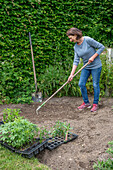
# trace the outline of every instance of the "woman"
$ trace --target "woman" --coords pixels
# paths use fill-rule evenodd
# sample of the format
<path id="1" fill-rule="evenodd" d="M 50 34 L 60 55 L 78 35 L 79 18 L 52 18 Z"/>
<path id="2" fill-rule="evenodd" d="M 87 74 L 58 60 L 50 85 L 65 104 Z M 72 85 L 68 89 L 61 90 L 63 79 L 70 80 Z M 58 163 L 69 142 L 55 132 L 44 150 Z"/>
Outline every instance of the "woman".
<path id="1" fill-rule="evenodd" d="M 100 90 L 99 84 L 101 71 L 102 67 L 101 61 L 99 55 L 101 54 L 105 47 L 100 43 L 95 40 L 94 39 L 87 36 L 82 36 L 82 31 L 76 28 L 70 28 L 67 32 L 66 34 L 70 40 L 70 41 L 75 43 L 74 50 L 74 60 L 72 70 L 70 75 L 68 79 L 68 81 L 71 81 L 73 78 L 73 76 L 77 67 L 79 63 L 80 58 L 84 59 L 83 60 L 84 66 L 87 62 L 89 63 L 81 72 L 80 81 L 79 79 L 79 84 L 84 102 L 77 108 L 80 110 L 82 110 L 86 108 L 91 108 L 91 105 L 88 99 L 87 91 L 86 87 L 86 83 L 91 73 L 93 78 L 94 95 L 93 108 L 92 106 L 91 112 L 97 111 L 98 107 L 99 96 Z"/>

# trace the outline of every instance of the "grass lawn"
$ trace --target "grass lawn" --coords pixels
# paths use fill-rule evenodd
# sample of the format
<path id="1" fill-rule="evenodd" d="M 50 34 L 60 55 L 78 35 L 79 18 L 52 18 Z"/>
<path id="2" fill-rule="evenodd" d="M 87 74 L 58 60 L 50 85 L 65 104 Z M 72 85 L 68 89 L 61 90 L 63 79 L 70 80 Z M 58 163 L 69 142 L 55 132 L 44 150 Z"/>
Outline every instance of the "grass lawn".
<path id="1" fill-rule="evenodd" d="M 46 166 L 40 163 L 39 163 L 38 159 L 37 159 L 34 157 L 30 159 L 25 158 L 18 154 L 14 153 L 13 153 L 7 149 L 2 146 L 1 145 L 0 143 L 0 170 L 16 170 L 14 169 L 21 170 L 49 170 L 51 169 Z"/>

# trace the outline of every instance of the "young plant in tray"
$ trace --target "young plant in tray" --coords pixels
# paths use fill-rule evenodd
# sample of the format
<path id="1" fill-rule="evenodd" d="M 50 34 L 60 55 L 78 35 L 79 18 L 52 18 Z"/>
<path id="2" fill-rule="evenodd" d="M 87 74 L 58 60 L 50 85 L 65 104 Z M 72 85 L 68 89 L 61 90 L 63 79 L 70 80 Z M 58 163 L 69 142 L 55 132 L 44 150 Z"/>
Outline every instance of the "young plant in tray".
<path id="1" fill-rule="evenodd" d="M 57 121 L 55 125 L 53 126 L 52 131 L 51 133 L 52 137 L 56 137 L 56 136 L 60 137 L 64 137 L 65 139 L 66 140 L 67 140 L 67 136 L 70 129 L 73 129 L 70 127 L 70 123 L 68 124 L 65 122 L 63 122 Z"/>
<path id="2" fill-rule="evenodd" d="M 40 131 L 40 128 L 38 127 L 34 124 L 25 119 L 19 118 L 17 120 L 16 118 L 14 122 L 5 123 L 5 124 L 0 126 L 0 140 L 17 149 L 23 148 L 22 147 L 34 142 L 37 139 L 34 137 L 40 137 L 42 140 L 42 137 L 45 131 L 43 130 Z"/>
<path id="3" fill-rule="evenodd" d="M 14 118 L 19 118 L 20 117 L 19 112 L 20 114 L 20 109 L 14 109 L 6 108 L 8 109 L 4 109 L 3 112 L 3 122 L 5 123 L 12 122 L 16 119 Z"/>
<path id="4" fill-rule="evenodd" d="M 49 138 L 49 131 L 46 131 L 48 130 L 44 127 L 40 127 L 40 132 L 39 130 L 38 136 L 40 139 L 40 143 L 45 139 Z"/>

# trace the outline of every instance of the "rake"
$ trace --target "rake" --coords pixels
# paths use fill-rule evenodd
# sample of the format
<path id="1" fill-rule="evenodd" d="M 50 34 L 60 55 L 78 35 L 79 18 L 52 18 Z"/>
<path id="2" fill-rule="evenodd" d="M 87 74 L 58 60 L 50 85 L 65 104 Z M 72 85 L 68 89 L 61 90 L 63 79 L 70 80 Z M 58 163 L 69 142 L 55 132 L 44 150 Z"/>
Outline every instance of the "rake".
<path id="1" fill-rule="evenodd" d="M 43 102 L 41 106 L 39 106 L 36 110 L 37 115 L 38 113 L 38 112 L 42 107 L 43 106 L 54 96 L 68 83 L 70 82 L 68 81 L 66 81 L 56 92 L 52 95 L 44 102 Z M 81 71 L 90 63 L 88 61 L 83 67 L 76 72 L 73 76 L 74 77 Z"/>

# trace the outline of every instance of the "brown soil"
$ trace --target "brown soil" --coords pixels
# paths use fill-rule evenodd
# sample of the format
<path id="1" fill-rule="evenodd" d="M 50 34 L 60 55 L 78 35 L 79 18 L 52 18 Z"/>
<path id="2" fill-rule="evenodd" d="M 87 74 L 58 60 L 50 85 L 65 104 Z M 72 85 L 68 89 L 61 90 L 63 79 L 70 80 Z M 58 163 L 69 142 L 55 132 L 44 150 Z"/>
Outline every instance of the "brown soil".
<path id="1" fill-rule="evenodd" d="M 107 159 L 109 155 L 106 152 L 108 146 L 108 142 L 113 140 L 113 98 L 102 98 L 99 104 L 99 110 L 93 113 L 89 111 L 91 110 L 78 111 L 77 108 L 82 102 L 82 98 L 70 97 L 64 97 L 60 98 L 53 98 L 40 109 L 38 115 L 36 113 L 36 108 L 42 104 L 38 103 L 34 103 L 29 105 L 27 104 L 17 104 L 1 105 L 0 110 L 0 120 L 2 120 L 2 114 L 3 109 L 8 108 L 21 108 L 21 114 L 26 118 L 39 126 L 45 126 L 49 129 L 54 125 L 57 120 L 64 122 L 70 123 L 73 128 L 72 132 L 78 135 L 78 138 L 73 141 L 63 144 L 57 148 L 51 151 L 47 150 L 42 151 L 37 157 L 40 162 L 49 166 L 53 170 L 92 170 L 94 162 L 97 162 L 98 158 L 100 160 Z M 92 104 L 93 99 L 92 97 L 89 98 Z"/>

